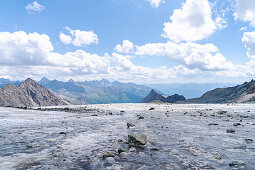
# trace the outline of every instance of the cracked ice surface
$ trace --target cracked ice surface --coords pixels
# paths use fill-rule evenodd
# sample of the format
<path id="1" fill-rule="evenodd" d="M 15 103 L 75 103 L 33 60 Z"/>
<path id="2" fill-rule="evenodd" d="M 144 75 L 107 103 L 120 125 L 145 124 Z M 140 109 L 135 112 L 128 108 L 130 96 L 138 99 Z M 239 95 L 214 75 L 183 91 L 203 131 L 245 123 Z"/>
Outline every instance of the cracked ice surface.
<path id="1" fill-rule="evenodd" d="M 147 167 L 147 169 L 189 169 L 193 168 L 208 169 L 253 169 L 255 166 L 255 104 L 237 104 L 221 105 L 207 104 L 202 105 L 186 104 L 109 104 L 103 105 L 70 106 L 64 111 L 59 107 L 55 107 L 57 111 L 47 111 L 50 107 L 45 111 L 33 110 L 23 110 L 11 108 L 0 108 L 0 169 L 123 169 L 137 169 L 141 167 Z M 127 136 L 133 133 L 146 134 L 148 141 L 144 147 L 130 148 L 127 142 Z M 112 152 L 115 156 L 113 160 L 101 158 L 107 152 Z M 127 150 L 125 154 L 118 154 L 117 150 L 121 147 Z M 127 129 L 127 123 L 131 123 L 136 126 Z M 226 129 L 233 129 L 235 133 L 227 133 Z M 219 111 L 228 111 L 223 114 L 216 113 Z M 150 108 L 154 108 L 154 110 L 149 111 Z M 145 119 L 138 119 L 142 117 Z"/>

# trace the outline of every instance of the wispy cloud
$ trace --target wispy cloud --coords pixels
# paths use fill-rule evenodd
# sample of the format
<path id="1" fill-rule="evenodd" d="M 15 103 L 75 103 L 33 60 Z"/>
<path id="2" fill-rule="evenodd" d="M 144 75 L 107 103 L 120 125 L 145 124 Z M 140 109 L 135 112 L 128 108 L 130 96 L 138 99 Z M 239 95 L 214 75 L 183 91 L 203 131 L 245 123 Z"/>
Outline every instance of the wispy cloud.
<path id="1" fill-rule="evenodd" d="M 38 13 L 40 13 L 43 9 L 44 11 L 45 7 L 37 2 L 38 1 L 35 1 L 31 3 L 26 6 L 25 8 L 28 14 L 33 14 L 37 12 Z"/>
<path id="2" fill-rule="evenodd" d="M 145 0 L 149 2 L 150 2 L 151 6 L 157 8 L 158 8 L 161 2 L 164 2 L 164 0 Z"/>

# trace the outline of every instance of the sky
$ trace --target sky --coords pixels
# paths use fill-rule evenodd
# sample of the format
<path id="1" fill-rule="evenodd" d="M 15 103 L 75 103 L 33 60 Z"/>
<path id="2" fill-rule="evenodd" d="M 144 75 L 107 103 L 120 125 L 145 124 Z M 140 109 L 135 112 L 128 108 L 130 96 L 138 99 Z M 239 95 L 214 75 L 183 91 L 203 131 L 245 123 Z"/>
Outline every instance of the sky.
<path id="1" fill-rule="evenodd" d="M 255 75 L 255 0 L 249 0 L 71 0 L 0 0 L 0 77 L 15 80 L 23 80 L 29 77 L 39 81 L 43 77 L 65 81 L 72 79 L 78 81 L 107 79 L 112 81 L 131 82 L 142 84 L 189 83 L 238 83 L 251 80 Z"/>

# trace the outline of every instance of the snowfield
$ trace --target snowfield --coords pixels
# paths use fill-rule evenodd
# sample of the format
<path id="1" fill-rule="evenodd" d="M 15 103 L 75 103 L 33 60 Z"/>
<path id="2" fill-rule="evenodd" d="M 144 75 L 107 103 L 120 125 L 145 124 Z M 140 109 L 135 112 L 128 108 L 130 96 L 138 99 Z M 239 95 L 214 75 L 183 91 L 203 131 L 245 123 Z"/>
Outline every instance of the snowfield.
<path id="1" fill-rule="evenodd" d="M 195 168 L 204 169 L 255 169 L 255 104 L 149 104 L 106 104 L 104 105 L 92 105 L 36 108 L 29 110 L 10 108 L 0 108 L 0 169 L 140 169 L 191 169 Z M 134 145 L 128 141 L 128 136 L 133 134 L 143 134 L 147 136 L 147 141 L 145 145 Z M 129 122 L 129 128 L 126 126 Z"/>

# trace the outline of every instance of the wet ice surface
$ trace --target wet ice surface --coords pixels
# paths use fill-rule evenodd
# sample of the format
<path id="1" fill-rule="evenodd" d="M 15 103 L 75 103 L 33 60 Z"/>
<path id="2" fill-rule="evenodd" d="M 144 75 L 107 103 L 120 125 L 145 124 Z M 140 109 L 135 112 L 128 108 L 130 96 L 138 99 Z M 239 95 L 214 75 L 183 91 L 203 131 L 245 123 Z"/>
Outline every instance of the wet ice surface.
<path id="1" fill-rule="evenodd" d="M 254 169 L 255 165 L 255 105 L 241 105 L 237 104 L 233 105 L 193 105 L 189 104 L 183 105 L 145 104 L 110 104 L 107 105 L 70 106 L 71 109 L 64 111 L 52 111 L 22 110 L 10 108 L 0 108 L 0 169 L 136 169 L 140 168 L 155 169 L 190 169 L 194 168 L 205 169 Z M 127 143 L 128 135 L 135 133 L 147 135 L 147 142 L 145 146 L 141 147 L 130 147 Z M 103 159 L 103 155 L 107 152 L 112 152 L 116 157 Z M 127 152 L 119 154 L 117 152 L 120 147 L 124 148 Z M 132 123 L 136 127 L 131 127 L 127 130 L 127 123 Z M 77 107 L 81 107 L 80 111 L 71 111 Z M 226 133 L 230 128 L 235 133 Z M 227 113 L 219 114 L 218 111 L 227 111 Z M 150 107 L 155 109 L 149 111 Z"/>

